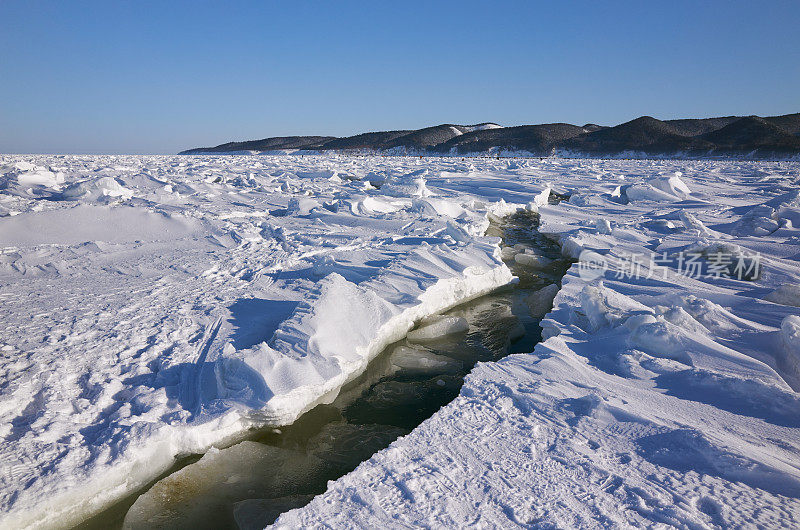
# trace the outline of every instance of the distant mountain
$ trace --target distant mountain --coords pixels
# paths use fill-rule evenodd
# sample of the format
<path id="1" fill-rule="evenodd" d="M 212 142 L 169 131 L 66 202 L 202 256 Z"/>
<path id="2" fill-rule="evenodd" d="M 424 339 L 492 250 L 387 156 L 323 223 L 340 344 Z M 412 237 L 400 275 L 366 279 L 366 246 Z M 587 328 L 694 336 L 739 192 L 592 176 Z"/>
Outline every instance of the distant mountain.
<path id="1" fill-rule="evenodd" d="M 659 155 L 699 149 L 712 149 L 713 145 L 698 138 L 681 134 L 681 130 L 666 122 L 648 116 L 644 116 L 616 126 L 591 132 L 568 139 L 560 145 L 567 150 L 590 154 L 617 154 L 629 151 L 642 152 Z"/>
<path id="2" fill-rule="evenodd" d="M 766 121 L 774 125 L 775 125 L 789 133 L 796 136 L 800 135 L 800 113 L 799 113 L 770 117 L 765 118 Z"/>
<path id="3" fill-rule="evenodd" d="M 585 124 L 582 129 L 586 129 L 589 132 L 593 132 L 602 129 L 609 128 L 606 126 L 602 126 L 595 124 L 594 124 L 588 123 L 590 124 Z"/>
<path id="4" fill-rule="evenodd" d="M 668 120 L 664 122 L 674 129 L 674 131 L 683 136 L 698 136 L 721 128 L 741 118 L 733 115 L 727 117 L 696 119 L 686 119 Z"/>
<path id="5" fill-rule="evenodd" d="M 800 151 L 800 137 L 792 134 L 787 130 L 775 125 L 773 121 L 768 121 L 761 117 L 752 116 L 742 118 L 720 129 L 708 133 L 702 136 L 706 140 L 716 145 L 718 149 L 733 151 L 751 150 L 756 149 L 770 151 L 777 153 L 784 152 L 788 153 Z"/>
<path id="6" fill-rule="evenodd" d="M 466 134 L 502 129 L 499 125 L 491 123 L 483 123 L 474 125 L 459 125 L 447 124 L 430 127 L 411 132 L 405 136 L 395 139 L 387 148 L 424 149 L 433 148 L 455 138 L 461 137 Z"/>
<path id="7" fill-rule="evenodd" d="M 335 137 L 323 136 L 290 136 L 288 137 L 274 137 L 257 140 L 238 142 L 230 142 L 213 147 L 203 148 L 196 148 L 183 151 L 178 154 L 193 154 L 237 152 L 244 151 L 264 151 L 298 149 L 316 149 L 328 142 L 335 139 Z"/>
<path id="8" fill-rule="evenodd" d="M 372 150 L 422 150 L 434 147 L 460 135 L 474 131 L 502 127 L 496 124 L 484 123 L 475 125 L 460 125 L 446 124 L 415 130 L 403 130 L 365 133 L 349 137 L 334 139 L 324 144 L 321 149 L 328 150 L 365 149 Z"/>
<path id="9" fill-rule="evenodd" d="M 550 154 L 553 149 L 563 141 L 594 130 L 593 128 L 583 127 L 562 123 L 554 124 L 530 125 L 513 127 L 478 130 L 454 137 L 445 142 L 435 146 L 435 151 L 445 153 L 449 152 L 460 153 L 486 152 L 493 148 L 499 148 L 518 151 L 526 151 L 536 155 L 545 156 Z"/>
<path id="10" fill-rule="evenodd" d="M 350 137 L 336 138 L 324 144 L 326 149 L 332 150 L 373 149 L 371 150 L 382 149 L 391 142 L 397 139 L 413 132 L 409 130 L 400 130 L 396 131 L 374 132 L 364 133 Z"/>
<path id="11" fill-rule="evenodd" d="M 455 155 L 505 152 L 526 154 L 534 156 L 548 156 L 557 154 L 583 156 L 650 156 L 705 157 L 712 156 L 767 158 L 800 157 L 800 113 L 762 118 L 757 116 L 734 116 L 694 119 L 659 120 L 648 115 L 611 127 L 589 124 L 582 126 L 560 123 L 506 127 L 493 123 L 470 125 L 444 124 L 416 130 L 402 130 L 364 133 L 349 137 L 301 136 L 267 138 L 260 140 L 226 143 L 215 147 L 190 149 L 179 154 L 288 151 L 314 152 L 325 151 L 424 155 L 443 154 Z"/>

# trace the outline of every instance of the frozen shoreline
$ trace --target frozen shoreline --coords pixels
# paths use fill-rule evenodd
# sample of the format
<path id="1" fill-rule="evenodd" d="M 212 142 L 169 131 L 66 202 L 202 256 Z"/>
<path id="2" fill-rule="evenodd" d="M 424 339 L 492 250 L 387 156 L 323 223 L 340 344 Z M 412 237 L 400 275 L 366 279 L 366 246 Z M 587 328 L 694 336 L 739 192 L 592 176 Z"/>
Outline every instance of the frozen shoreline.
<path id="1" fill-rule="evenodd" d="M 226 335 L 221 316 L 213 317 L 196 340 L 194 361 L 177 365 L 178 382 L 170 393 L 178 397 L 179 417 L 186 418 L 172 425 L 154 424 L 143 438 L 125 427 L 124 443 L 132 447 L 104 465 L 89 470 L 82 481 L 67 488 L 50 484 L 46 502 L 39 503 L 37 509 L 12 510 L 3 522 L 12 526 L 72 526 L 143 486 L 172 466 L 177 456 L 204 452 L 213 445 L 226 445 L 242 438 L 251 428 L 286 425 L 317 404 L 333 400 L 341 387 L 362 371 L 370 360 L 387 345 L 401 338 L 418 320 L 475 298 L 513 281 L 510 271 L 497 257 L 498 251 L 494 238 L 471 240 L 466 231 L 444 218 L 443 231 L 458 236 L 442 238 L 436 247 L 425 243 L 407 253 L 397 253 L 389 267 L 377 267 L 374 278 L 355 283 L 338 274 L 336 262 L 315 260 L 324 269 L 311 271 L 318 278 L 289 317 L 279 325 L 271 341 L 237 349 L 219 337 Z M 24 219 L 23 227 L 41 218 L 44 222 L 11 244 L 44 244 L 63 235 L 49 233 L 45 215 L 31 212 L 10 217 L 13 222 Z M 97 215 L 115 217 L 133 210 L 117 204 L 109 206 L 79 206 L 52 212 L 68 212 L 77 223 L 88 226 Z M 354 204 L 360 212 L 381 208 L 393 212 L 399 207 L 372 197 Z M 471 215 L 466 230 L 478 231 L 488 224 L 485 213 Z M 447 201 L 419 199 L 426 208 L 464 209 Z M 109 193 L 102 191 L 97 196 L 87 192 L 83 197 L 105 203 Z M 115 243 L 141 237 L 141 229 L 128 238 L 116 230 Z M 413 202 L 403 198 L 400 206 L 408 207 Z M 196 240 L 197 222 L 189 233 Z M 168 400 L 165 407 L 174 409 L 175 403 Z M 415 183 L 409 190 L 417 190 L 421 184 Z M 285 216 L 291 216 L 292 201 Z M 270 226 L 269 233 L 280 230 Z M 218 241 L 218 231 L 211 233 Z"/>
<path id="2" fill-rule="evenodd" d="M 782 306 L 752 298 L 753 283 L 731 281 L 695 280 L 675 274 L 653 277 L 645 261 L 642 279 L 619 277 L 623 267 L 610 266 L 598 279 L 582 278 L 576 265 L 566 275 L 551 312 L 542 323 L 544 339 L 531 354 L 520 354 L 476 367 L 466 381 L 460 397 L 412 432 L 337 482 L 308 505 L 280 516 L 275 529 L 317 524 L 462 526 L 478 524 L 509 527 L 549 526 L 570 527 L 644 526 L 659 523 L 676 526 L 758 524 L 793 527 L 800 502 L 800 421 L 800 399 L 787 383 L 793 375 L 791 363 L 780 363 L 781 357 L 798 355 L 786 333 L 792 333 L 798 298 L 773 296 Z M 718 218 L 702 216 L 702 198 L 656 180 L 635 182 L 636 192 L 625 206 L 577 189 L 566 206 L 542 209 L 542 232 L 559 239 L 565 252 L 576 256 L 585 248 L 618 258 L 630 253 L 711 245 L 709 236 L 723 241 L 730 238 L 703 225 L 724 229 Z M 791 218 L 800 206 L 791 193 L 772 200 L 784 208 L 777 216 L 733 196 L 733 213 L 759 212 L 774 220 L 773 243 L 765 243 L 746 215 L 725 229 L 745 235 L 737 243 L 765 255 L 761 285 L 796 285 L 799 270 L 785 247 L 797 231 L 781 219 Z M 678 217 L 678 204 L 688 204 L 695 213 Z M 618 208 L 622 216 L 604 216 L 600 212 Z M 685 179 L 696 193 L 699 182 Z"/>
<path id="3" fill-rule="evenodd" d="M 649 278 L 639 281 L 615 277 L 620 268 L 610 267 L 602 283 L 582 280 L 573 266 L 544 326 L 547 339 L 532 352 L 476 366 L 458 400 L 341 480 L 305 508 L 285 514 L 278 524 L 305 524 L 342 517 L 363 523 L 468 524 L 477 504 L 486 524 L 624 525 L 658 521 L 684 525 L 751 520 L 760 502 L 762 520 L 789 524 L 798 499 L 800 427 L 795 420 L 800 401 L 776 371 L 790 381 L 798 350 L 793 290 L 800 277 L 796 262 L 800 204 L 790 194 L 799 172 L 794 163 L 559 160 L 524 161 L 332 157 L 1 157 L 0 234 L 4 319 L 2 370 L 2 456 L 20 462 L 0 477 L 4 526 L 33 521 L 44 512 L 66 525 L 69 513 L 52 511 L 53 501 L 77 504 L 88 515 L 168 468 L 174 455 L 200 451 L 255 424 L 288 422 L 355 374 L 385 341 L 404 333 L 415 320 L 511 280 L 491 238 L 482 238 L 487 215 L 504 215 L 532 202 L 549 185 L 572 196 L 558 207 L 541 206 L 542 232 L 553 234 L 571 257 L 588 248 L 617 260 L 626 252 L 680 252 L 688 249 L 741 248 L 764 255 L 764 275 L 756 282 Z M 50 231 L 46 219 L 72 211 L 74 231 Z M 111 232 L 97 232 L 97 222 L 117 212 L 130 220 Z M 727 509 L 734 495 L 755 499 Z M 533 504 L 522 492 L 540 493 Z M 678 496 L 669 509 L 666 493 Z"/>
<path id="4" fill-rule="evenodd" d="M 138 490 L 172 467 L 180 455 L 205 453 L 210 447 L 223 447 L 242 439 L 253 429 L 291 424 L 300 416 L 318 404 L 332 401 L 344 385 L 363 372 L 370 360 L 388 345 L 399 340 L 421 319 L 439 313 L 488 293 L 509 283 L 513 278 L 504 264 L 486 273 L 467 272 L 463 277 L 440 280 L 420 296 L 422 303 L 404 310 L 381 325 L 367 345 L 358 347 L 347 364 L 343 364 L 341 376 L 297 387 L 264 403 L 252 403 L 247 397 L 242 399 L 240 387 L 237 395 L 218 395 L 200 408 L 211 408 L 212 412 L 201 411 L 196 422 L 164 433 L 162 439 L 149 439 L 133 460 L 119 462 L 89 483 L 48 500 L 39 513 L 11 516 L 2 521 L 12 527 L 70 527 L 107 508 L 115 502 Z M 231 359 L 221 359 L 214 369 L 226 374 L 221 377 L 235 377 L 227 374 L 226 365 L 230 365 Z M 252 364 L 264 363 L 264 350 L 256 350 Z M 270 372 L 261 374 L 271 387 Z M 222 416 L 217 412 L 221 407 L 221 401 L 226 410 Z M 220 393 L 227 391 L 224 387 L 215 389 Z"/>

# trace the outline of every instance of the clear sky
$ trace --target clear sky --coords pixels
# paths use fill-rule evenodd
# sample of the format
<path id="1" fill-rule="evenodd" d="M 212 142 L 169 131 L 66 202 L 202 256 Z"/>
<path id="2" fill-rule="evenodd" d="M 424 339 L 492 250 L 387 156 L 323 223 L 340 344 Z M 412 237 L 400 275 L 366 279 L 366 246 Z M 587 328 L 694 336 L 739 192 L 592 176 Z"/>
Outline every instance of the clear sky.
<path id="1" fill-rule="evenodd" d="M 800 112 L 800 1 L 715 1 L 415 2 L 165 1 L 153 2 L 0 0 L 0 153 L 173 153 L 186 148 L 280 135 L 317 134 L 343 136 L 371 130 L 408 129 L 443 123 L 496 122 L 505 125 L 557 122 L 615 124 L 646 114 L 662 119 L 740 114 L 773 115 Z"/>

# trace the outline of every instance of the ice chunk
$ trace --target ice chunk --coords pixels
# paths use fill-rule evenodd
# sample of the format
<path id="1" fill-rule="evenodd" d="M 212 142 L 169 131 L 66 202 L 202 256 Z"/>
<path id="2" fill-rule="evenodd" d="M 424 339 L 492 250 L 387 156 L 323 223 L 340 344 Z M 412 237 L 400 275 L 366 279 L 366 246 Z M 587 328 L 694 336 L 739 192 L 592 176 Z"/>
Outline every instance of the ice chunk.
<path id="1" fill-rule="evenodd" d="M 752 329 L 752 323 L 736 316 L 727 309 L 709 300 L 691 295 L 678 295 L 673 298 L 673 303 L 675 307 L 680 307 L 697 322 L 702 325 L 705 329 L 718 332 L 725 331 L 733 331 L 748 327 Z M 669 317 L 669 311 L 664 315 Z M 684 327 L 685 323 L 680 326 Z"/>
<path id="2" fill-rule="evenodd" d="M 647 221 L 641 224 L 643 226 L 659 232 L 669 232 L 673 231 L 676 227 L 673 221 L 664 219 L 654 219 L 656 220 Z"/>
<path id="3" fill-rule="evenodd" d="M 783 227 L 790 228 L 800 227 L 800 208 L 794 208 L 784 207 L 776 212 L 776 216 Z"/>
<path id="4" fill-rule="evenodd" d="M 561 254 L 565 257 L 572 259 L 578 260 L 584 249 L 583 243 L 577 237 L 571 236 L 567 236 L 560 239 L 561 249 Z"/>
<path id="5" fill-rule="evenodd" d="M 441 231 L 441 235 L 446 235 L 452 237 L 454 241 L 464 243 L 468 243 L 472 240 L 472 236 L 461 226 L 452 220 L 448 220 L 446 226 L 445 230 Z"/>
<path id="6" fill-rule="evenodd" d="M 630 201 L 675 201 L 684 199 L 691 194 L 691 190 L 680 177 L 682 175 L 679 171 L 672 176 L 663 176 L 651 178 L 644 181 L 629 185 L 618 186 L 611 194 L 611 197 L 621 203 L 626 204 Z"/>
<path id="7" fill-rule="evenodd" d="M 526 303 L 528 306 L 531 316 L 535 318 L 542 318 L 552 309 L 553 301 L 559 290 L 558 284 L 550 284 L 534 292 L 526 298 Z"/>
<path id="8" fill-rule="evenodd" d="M 415 374 L 421 374 L 450 373 L 458 371 L 460 367 L 460 363 L 444 356 L 435 354 L 426 350 L 408 347 L 401 345 L 394 350 L 391 356 L 391 364 L 404 372 Z"/>
<path id="9" fill-rule="evenodd" d="M 569 204 L 581 207 L 589 206 L 592 202 L 594 196 L 590 194 L 578 193 L 572 193 L 569 198 L 568 201 Z"/>
<path id="10" fill-rule="evenodd" d="M 587 285 L 581 293 L 581 308 L 590 325 L 592 331 L 596 331 L 602 327 L 608 325 L 615 327 L 622 323 L 631 316 L 638 314 L 644 314 L 653 313 L 652 309 L 638 302 L 627 296 L 605 287 L 601 284 L 597 286 Z"/>
<path id="11" fill-rule="evenodd" d="M 501 250 L 501 257 L 504 261 L 508 261 L 513 260 L 516 255 L 520 251 L 512 247 L 503 247 Z"/>
<path id="12" fill-rule="evenodd" d="M 690 213 L 684 210 L 679 210 L 679 216 L 685 227 L 690 230 L 696 230 L 698 233 L 706 235 L 710 234 L 711 232 L 705 225 L 694 216 Z"/>
<path id="13" fill-rule="evenodd" d="M 64 189 L 61 193 L 60 197 L 67 200 L 100 201 L 107 199 L 112 199 L 127 200 L 133 197 L 133 191 L 123 186 L 115 179 L 111 177 L 102 177 L 102 178 L 83 181 L 72 184 Z"/>
<path id="14" fill-rule="evenodd" d="M 620 185 L 615 187 L 613 191 L 609 194 L 610 198 L 613 202 L 617 202 L 623 204 L 628 204 L 630 201 L 627 195 L 627 189 L 630 185 Z"/>
<path id="15" fill-rule="evenodd" d="M 678 307 L 673 307 L 663 312 L 664 319 L 686 331 L 691 331 L 689 332 L 708 334 L 709 330 L 685 310 L 683 307 L 677 306 Z"/>
<path id="16" fill-rule="evenodd" d="M 800 380 L 800 317 L 795 315 L 788 315 L 782 320 L 780 334 L 784 348 L 783 354 L 779 356 L 779 366 L 782 372 L 787 374 L 792 381 L 794 389 L 797 391 Z"/>
<path id="17" fill-rule="evenodd" d="M 245 441 L 226 449 L 211 449 L 198 462 L 191 464 L 161 480 L 139 497 L 126 514 L 123 528 L 131 529 L 174 528 L 177 522 L 183 528 L 194 528 L 216 526 L 229 526 L 233 517 L 232 506 L 234 502 L 254 497 L 259 495 L 276 497 L 297 494 L 298 485 L 302 483 L 305 475 L 312 473 L 320 463 L 315 460 L 309 460 L 304 454 L 249 441 Z"/>
<path id="18" fill-rule="evenodd" d="M 626 319 L 622 325 L 624 327 L 629 330 L 633 331 L 637 330 L 641 326 L 658 322 L 655 316 L 651 314 L 636 314 Z"/>
<path id="19" fill-rule="evenodd" d="M 770 206 L 763 204 L 753 208 L 734 224 L 732 232 L 735 235 L 745 236 L 750 235 L 754 235 L 758 236 L 770 234 L 778 229 L 779 225 L 778 221 L 773 218 L 776 216 L 776 210 Z"/>
<path id="20" fill-rule="evenodd" d="M 47 167 L 39 166 L 25 162 L 21 162 L 4 166 L 0 159 L 0 200 L 5 195 L 15 195 L 26 197 L 52 196 L 54 191 L 64 182 L 64 174 L 60 172 L 55 172 Z"/>
<path id="21" fill-rule="evenodd" d="M 800 285 L 794 284 L 784 284 L 763 297 L 764 300 L 788 306 L 800 307 Z"/>
<path id="22" fill-rule="evenodd" d="M 795 224 L 798 219 L 797 210 L 800 206 L 800 191 L 795 190 L 778 196 L 754 207 L 735 223 L 732 231 L 733 235 L 767 235 L 776 231 L 781 226 L 779 221 L 783 220 Z"/>
<path id="23" fill-rule="evenodd" d="M 643 319 L 635 325 L 628 339 L 630 345 L 653 355 L 678 361 L 688 365 L 692 364 L 691 358 L 687 352 L 683 341 L 684 333 L 682 329 L 666 321 L 655 321 L 651 315 L 639 315 L 631 318 Z"/>
<path id="24" fill-rule="evenodd" d="M 64 182 L 64 178 L 63 174 L 53 172 L 45 168 L 38 167 L 29 171 L 23 172 L 17 176 L 17 180 L 20 185 L 27 186 L 37 186 L 54 187 Z"/>
<path id="25" fill-rule="evenodd" d="M 525 205 L 513 203 L 507 203 L 502 197 L 500 200 L 487 206 L 487 215 L 492 219 L 493 217 L 498 220 L 505 216 L 512 215 L 521 209 L 525 209 Z"/>
<path id="26" fill-rule="evenodd" d="M 420 200 L 426 202 L 440 215 L 453 218 L 458 218 L 464 216 L 466 213 L 465 209 L 458 203 L 452 200 L 436 199 L 428 197 L 428 198 Z"/>
<path id="27" fill-rule="evenodd" d="M 648 181 L 648 183 L 657 189 L 665 192 L 677 197 L 689 196 L 692 192 L 681 178 L 682 173 L 678 171 L 673 176 L 657 177 Z"/>
<path id="28" fill-rule="evenodd" d="M 321 205 L 317 200 L 305 197 L 298 198 L 298 197 L 291 198 L 287 207 L 287 215 L 297 215 L 302 216 L 310 214 L 312 210 L 322 207 Z"/>
<path id="29" fill-rule="evenodd" d="M 408 340 L 414 342 L 421 342 L 433 340 L 446 336 L 468 331 L 469 327 L 468 322 L 463 317 L 442 317 L 425 324 L 418 328 L 409 332 L 407 336 Z"/>
<path id="30" fill-rule="evenodd" d="M 548 204 L 551 191 L 550 187 L 546 187 L 543 191 L 536 195 L 533 201 L 529 203 L 528 207 L 529 211 L 538 212 L 539 207 L 544 206 Z"/>
<path id="31" fill-rule="evenodd" d="M 612 233 L 612 227 L 610 222 L 606 219 L 597 219 L 593 221 L 593 225 L 597 228 L 598 233 L 607 235 Z"/>
<path id="32" fill-rule="evenodd" d="M 544 269 L 551 265 L 553 260 L 545 257 L 527 253 L 519 253 L 514 256 L 515 262 L 519 265 L 527 268 L 536 269 Z"/>
<path id="33" fill-rule="evenodd" d="M 436 194 L 430 190 L 426 185 L 426 180 L 421 177 L 414 180 L 417 185 L 417 188 L 413 195 L 417 197 L 430 197 Z"/>

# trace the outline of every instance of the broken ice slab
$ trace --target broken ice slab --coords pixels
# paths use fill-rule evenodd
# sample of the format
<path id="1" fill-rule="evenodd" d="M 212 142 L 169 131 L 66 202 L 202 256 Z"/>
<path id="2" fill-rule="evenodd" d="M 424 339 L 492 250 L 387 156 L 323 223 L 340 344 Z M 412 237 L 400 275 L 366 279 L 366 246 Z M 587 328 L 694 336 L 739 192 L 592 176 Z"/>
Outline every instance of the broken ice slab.
<path id="1" fill-rule="evenodd" d="M 408 340 L 414 342 L 422 342 L 434 340 L 446 336 L 464 332 L 469 330 L 469 325 L 465 319 L 461 317 L 440 317 L 428 323 L 424 323 L 421 327 L 411 331 L 407 334 Z"/>
<path id="2" fill-rule="evenodd" d="M 402 374 L 424 374 L 453 373 L 458 371 L 461 367 L 461 363 L 445 356 L 439 355 L 426 350 L 401 345 L 396 347 L 391 356 L 390 361 Z"/>
<path id="3" fill-rule="evenodd" d="M 301 487 L 322 463 L 299 452 L 274 447 L 250 441 L 245 441 L 225 449 L 212 449 L 198 461 L 185 467 L 161 480 L 136 500 L 127 513 L 122 527 L 126 530 L 181 527 L 189 529 L 229 527 L 234 524 L 232 506 L 234 502 L 248 498 L 295 495 L 304 493 Z"/>

